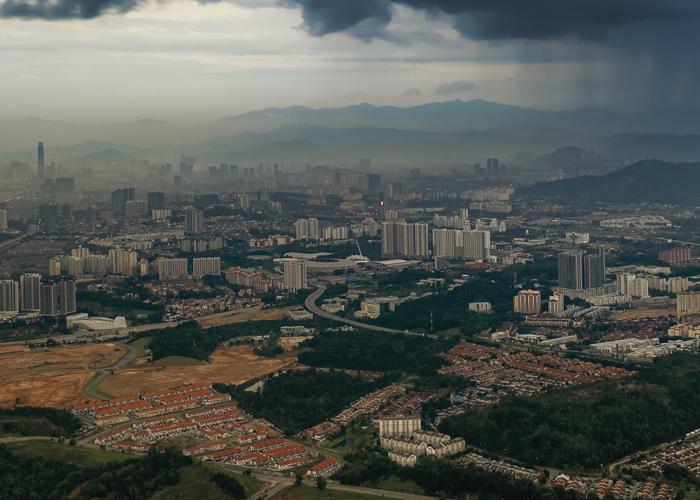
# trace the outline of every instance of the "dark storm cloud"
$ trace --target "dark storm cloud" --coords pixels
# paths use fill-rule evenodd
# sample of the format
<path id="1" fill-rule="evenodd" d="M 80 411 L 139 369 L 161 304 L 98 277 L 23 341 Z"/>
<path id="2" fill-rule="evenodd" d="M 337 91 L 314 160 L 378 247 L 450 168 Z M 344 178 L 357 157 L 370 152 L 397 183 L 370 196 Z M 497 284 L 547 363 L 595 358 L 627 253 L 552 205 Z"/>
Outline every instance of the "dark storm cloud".
<path id="1" fill-rule="evenodd" d="M 404 5 L 434 15 L 445 15 L 450 18 L 454 27 L 466 37 L 479 40 L 525 39 L 545 39 L 574 36 L 586 39 L 600 39 L 614 29 L 637 22 L 687 18 L 698 15 L 700 9 L 694 0 L 468 0 L 284 0 L 284 4 L 301 6 L 306 30 L 315 37 L 345 31 L 355 35 L 354 28 L 364 23 L 374 26 L 374 32 L 378 34 L 391 21 L 393 5 Z"/>
<path id="2" fill-rule="evenodd" d="M 282 4 L 289 6 L 301 6 L 304 23 L 304 27 L 311 35 L 318 36 L 345 31 L 359 38 L 368 39 L 378 36 L 391 19 L 393 6 L 391 1 L 387 0 L 282 0 Z"/>
<path id="3" fill-rule="evenodd" d="M 6 17 L 53 20 L 64 19 L 90 19 L 98 17 L 108 12 L 128 12 L 137 6 L 139 0 L 61 0 L 55 1 L 39 0 L 31 2 L 27 2 L 12 0 L 6 0 L 0 4 L 0 17 Z"/>

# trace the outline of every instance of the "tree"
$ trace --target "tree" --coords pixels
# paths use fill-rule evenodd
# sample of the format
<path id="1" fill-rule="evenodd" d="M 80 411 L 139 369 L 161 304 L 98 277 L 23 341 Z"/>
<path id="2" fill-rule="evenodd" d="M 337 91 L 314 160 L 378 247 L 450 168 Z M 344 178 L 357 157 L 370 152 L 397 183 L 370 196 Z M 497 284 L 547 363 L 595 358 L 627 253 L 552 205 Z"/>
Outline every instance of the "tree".
<path id="1" fill-rule="evenodd" d="M 303 476 L 302 474 L 298 472 L 295 477 L 295 479 L 294 486 L 297 487 L 301 486 L 303 482 Z"/>
<path id="2" fill-rule="evenodd" d="M 318 476 L 316 480 L 316 486 L 319 490 L 323 490 L 326 488 L 327 482 L 322 476 Z"/>

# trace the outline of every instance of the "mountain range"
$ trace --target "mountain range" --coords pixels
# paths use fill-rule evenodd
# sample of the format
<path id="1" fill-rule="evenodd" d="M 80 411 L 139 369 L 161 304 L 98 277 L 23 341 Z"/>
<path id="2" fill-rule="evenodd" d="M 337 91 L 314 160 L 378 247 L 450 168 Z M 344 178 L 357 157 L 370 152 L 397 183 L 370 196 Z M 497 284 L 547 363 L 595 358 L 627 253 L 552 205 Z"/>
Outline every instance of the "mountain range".
<path id="1" fill-rule="evenodd" d="M 614 203 L 636 203 L 645 202 L 668 203 L 672 200 L 674 204 L 698 204 L 700 200 L 700 162 L 686 163 L 673 163 L 656 160 L 646 160 L 635 163 L 615 172 L 600 176 L 584 176 L 556 181 L 539 183 L 521 189 L 518 193 L 523 196 L 531 198 L 546 198 L 564 200 L 568 202 L 581 203 L 609 202 Z"/>
<path id="2" fill-rule="evenodd" d="M 189 154 L 208 162 L 269 161 L 291 163 L 323 162 L 355 165 L 359 157 L 370 157 L 379 165 L 456 165 L 488 156 L 513 157 L 519 153 L 544 154 L 560 147 L 573 145 L 627 161 L 656 157 L 668 160 L 700 160 L 700 117 L 691 112 L 664 112 L 652 114 L 589 108 L 562 111 L 539 110 L 479 100 L 453 100 L 406 108 L 360 104 L 346 107 L 317 109 L 300 106 L 253 111 L 201 124 L 180 124 L 151 119 L 103 124 L 49 121 L 33 118 L 18 121 L 0 120 L 0 159 L 32 160 L 36 141 L 43 140 L 47 149 L 47 157 L 59 160 L 73 159 L 107 150 L 117 151 L 130 158 L 159 161 L 175 159 L 182 154 Z"/>

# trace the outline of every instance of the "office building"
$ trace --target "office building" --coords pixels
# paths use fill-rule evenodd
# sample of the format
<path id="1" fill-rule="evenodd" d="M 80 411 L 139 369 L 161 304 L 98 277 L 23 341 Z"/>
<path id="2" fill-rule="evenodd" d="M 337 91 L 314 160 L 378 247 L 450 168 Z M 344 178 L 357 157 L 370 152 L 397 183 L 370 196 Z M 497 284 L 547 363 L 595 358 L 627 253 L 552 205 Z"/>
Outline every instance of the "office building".
<path id="1" fill-rule="evenodd" d="M 284 269 L 283 276 L 285 289 L 292 293 L 295 293 L 300 290 L 307 288 L 307 276 L 306 261 L 299 259 L 291 259 L 284 262 Z"/>
<path id="2" fill-rule="evenodd" d="M 26 273 L 21 275 L 19 284 L 20 292 L 20 306 L 23 311 L 39 311 L 40 307 L 40 297 L 41 275 L 37 273 Z"/>
<path id="3" fill-rule="evenodd" d="M 521 290 L 514 298 L 513 302 L 514 304 L 514 313 L 529 315 L 539 314 L 541 310 L 541 295 L 540 291 L 532 290 Z"/>
<path id="4" fill-rule="evenodd" d="M 421 223 L 385 222 L 382 225 L 382 236 L 381 240 L 383 257 L 393 257 L 424 258 L 428 256 L 428 225 Z"/>
<path id="5" fill-rule="evenodd" d="M 182 278 L 188 276 L 188 259 L 184 258 L 162 258 L 162 257 L 155 260 L 155 268 L 159 278 L 160 279 Z"/>
<path id="6" fill-rule="evenodd" d="M 477 260 L 487 260 L 490 255 L 490 233 L 487 231 L 473 231 L 449 229 L 433 229 L 433 255 L 437 257 L 462 258 Z"/>
<path id="7" fill-rule="evenodd" d="M 75 181 L 73 177 L 62 177 L 55 179 L 55 194 L 57 199 L 63 201 L 69 201 L 74 198 L 75 190 Z"/>
<path id="8" fill-rule="evenodd" d="M 0 209 L 0 231 L 7 231 L 8 227 L 8 223 L 7 212 L 5 209 Z"/>
<path id="9" fill-rule="evenodd" d="M 151 192 L 147 194 L 147 212 L 149 215 L 155 210 L 160 210 L 165 209 L 165 193 L 161 192 Z"/>
<path id="10" fill-rule="evenodd" d="M 185 209 L 185 232 L 188 234 L 196 234 L 200 233 L 204 231 L 204 216 L 203 211 L 194 207 L 190 206 Z"/>
<path id="11" fill-rule="evenodd" d="M 218 276 L 221 274 L 221 261 L 220 257 L 202 257 L 200 258 L 194 258 L 192 262 L 193 264 L 193 269 L 192 273 L 194 277 L 200 277 L 209 275 Z"/>
<path id="12" fill-rule="evenodd" d="M 500 170 L 498 158 L 487 158 L 486 163 L 486 175 L 489 177 L 498 177 L 500 174 Z"/>
<path id="13" fill-rule="evenodd" d="M 43 142 L 39 141 L 37 147 L 37 176 L 42 179 L 45 175 L 45 166 L 44 147 Z"/>
<path id="14" fill-rule="evenodd" d="M 20 306 L 20 297 L 18 283 L 13 280 L 0 280 L 0 313 L 18 313 Z"/>
<path id="15" fill-rule="evenodd" d="M 127 202 L 135 199 L 135 188 L 122 188 L 116 190 L 111 193 L 111 204 L 112 212 L 116 215 L 124 215 L 126 212 L 126 206 Z"/>
<path id="16" fill-rule="evenodd" d="M 298 219 L 294 224 L 295 235 L 297 239 L 319 240 L 320 236 L 319 221 L 315 218 L 308 218 L 306 219 Z"/>

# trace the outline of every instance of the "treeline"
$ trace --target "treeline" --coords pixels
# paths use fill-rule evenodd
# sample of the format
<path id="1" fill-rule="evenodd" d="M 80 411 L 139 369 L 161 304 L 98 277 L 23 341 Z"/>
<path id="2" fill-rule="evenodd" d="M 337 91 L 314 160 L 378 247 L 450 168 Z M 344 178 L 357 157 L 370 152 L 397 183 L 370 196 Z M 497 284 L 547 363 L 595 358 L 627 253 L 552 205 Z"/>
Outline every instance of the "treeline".
<path id="1" fill-rule="evenodd" d="M 149 332 L 143 335 L 133 337 L 133 339 L 147 336 L 151 338 L 149 345 L 155 360 L 170 356 L 182 356 L 206 361 L 214 350 L 223 342 L 238 337 L 264 335 L 279 329 L 283 322 L 279 321 L 259 321 L 233 324 L 214 328 L 203 328 L 195 321 L 190 321 L 177 326 Z"/>
<path id="2" fill-rule="evenodd" d="M 250 392 L 230 386 L 216 385 L 217 390 L 231 394 L 243 409 L 256 416 L 265 418 L 287 433 L 294 433 L 313 426 L 335 415 L 348 405 L 363 395 L 390 383 L 388 378 L 370 380 L 357 376 L 352 376 L 335 370 L 325 371 L 311 369 L 304 371 L 292 371 L 268 378 L 260 392 Z"/>
<path id="3" fill-rule="evenodd" d="M 364 449 L 345 456 L 346 466 L 333 476 L 343 484 L 373 487 L 378 485 L 381 480 L 394 477 L 413 481 L 423 489 L 425 494 L 445 498 L 465 498 L 471 495 L 477 495 L 481 498 L 514 498 L 552 500 L 557 499 L 578 499 L 576 493 L 545 489 L 541 485 L 517 479 L 498 473 L 482 470 L 472 466 L 463 467 L 451 460 L 421 457 L 415 467 L 400 467 L 389 460 L 384 451 L 377 447 L 373 449 Z"/>
<path id="4" fill-rule="evenodd" d="M 81 426 L 80 420 L 70 412 L 63 410 L 51 408 L 29 407 L 19 407 L 12 409 L 0 409 L 0 434 L 18 434 L 24 436 L 30 436 L 35 435 L 57 437 L 69 437 L 74 435 Z"/>
<path id="5" fill-rule="evenodd" d="M 301 353 L 298 358 L 300 362 L 311 366 L 374 371 L 401 371 L 425 375 L 432 375 L 443 364 L 436 354 L 450 348 L 448 341 L 439 341 L 417 336 L 362 331 L 350 333 L 336 332 L 324 332 L 303 343 L 302 347 L 310 350 Z"/>
<path id="6" fill-rule="evenodd" d="M 603 382 L 593 385 L 581 386 L 530 397 L 510 397 L 489 408 L 472 411 L 445 419 L 440 430 L 452 435 L 464 437 L 467 442 L 493 452 L 506 454 L 528 463 L 578 469 L 595 469 L 629 454 L 678 437 L 700 426 L 700 394 L 696 389 L 700 381 L 700 356 L 684 353 L 678 353 L 658 360 L 651 366 L 644 368 L 632 380 Z"/>
<path id="7" fill-rule="evenodd" d="M 450 291 L 444 289 L 436 291 L 432 296 L 404 303 L 398 306 L 395 312 L 384 314 L 375 322 L 380 325 L 403 330 L 411 330 L 428 331 L 432 327 L 434 332 L 456 328 L 460 330 L 463 335 L 470 336 L 492 327 L 497 326 L 501 321 L 511 319 L 513 299 L 516 291 L 513 287 L 514 281 L 528 284 L 532 281 L 546 282 L 556 277 L 556 262 L 544 261 L 525 265 L 515 265 L 498 272 L 468 271 L 473 277 L 465 284 Z M 491 303 L 494 314 L 478 314 L 468 310 L 468 303 L 484 301 Z M 411 279 L 420 275 L 413 271 L 405 275 Z M 398 277 L 386 278 L 402 281 L 401 272 Z"/>
<path id="8" fill-rule="evenodd" d="M 76 499 L 140 500 L 149 497 L 161 489 L 177 484 L 180 480 L 178 470 L 192 463 L 191 459 L 182 455 L 179 451 L 167 450 L 163 452 L 152 450 L 143 458 L 82 468 L 74 464 L 34 457 L 28 458 L 13 454 L 4 446 L 0 445 L 0 498 L 11 500 L 39 499 L 48 500 L 71 498 Z"/>

